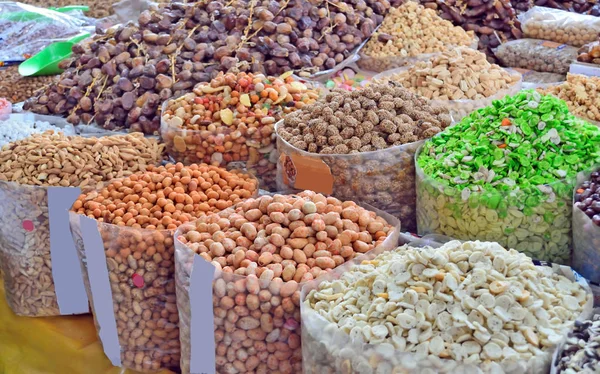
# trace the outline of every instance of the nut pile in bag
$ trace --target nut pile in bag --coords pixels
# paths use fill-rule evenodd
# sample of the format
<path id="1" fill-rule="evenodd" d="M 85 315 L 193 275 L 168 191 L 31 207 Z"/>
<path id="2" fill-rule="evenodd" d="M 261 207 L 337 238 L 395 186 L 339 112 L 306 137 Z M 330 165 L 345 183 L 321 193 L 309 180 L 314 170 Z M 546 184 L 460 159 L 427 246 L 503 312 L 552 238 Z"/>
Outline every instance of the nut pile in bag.
<path id="1" fill-rule="evenodd" d="M 48 187 L 63 187 L 98 188 L 107 181 L 125 177 L 145 169 L 147 165 L 158 163 L 162 160 L 162 148 L 156 140 L 146 139 L 140 134 L 97 138 L 86 138 L 48 132 L 37 134 L 4 146 L 0 152 L 0 244 L 0 265 L 3 270 L 4 282 L 8 304 L 16 314 L 31 316 L 60 315 L 52 272 L 48 199 Z"/>
<path id="2" fill-rule="evenodd" d="M 107 31 L 106 35 L 97 35 L 90 44 L 77 46 L 59 84 L 53 85 L 26 103 L 25 108 L 37 113 L 67 116 L 69 121 L 74 124 L 95 122 L 108 129 L 125 128 L 150 134 L 158 132 L 160 125 L 159 104 L 168 99 L 191 91 L 197 83 L 210 81 L 220 71 L 230 70 L 262 72 L 268 75 L 278 75 L 291 70 L 315 73 L 324 69 L 331 69 L 348 57 L 373 31 L 382 20 L 390 5 L 386 0 L 342 4 L 332 7 L 328 1 L 234 1 L 217 0 L 208 2 L 164 4 L 158 11 L 145 11 L 139 16 L 138 25 L 128 24 Z"/>
<path id="3" fill-rule="evenodd" d="M 570 64 L 577 59 L 577 48 L 570 46 L 557 43 L 534 39 L 519 39 L 501 44 L 494 52 L 496 56 L 504 66 L 530 69 L 541 72 L 545 72 L 565 74 L 569 71 Z"/>
<path id="4" fill-rule="evenodd" d="M 491 242 L 461 242 L 453 240 L 436 249 L 429 247 L 418 248 L 407 245 L 352 265 L 346 271 L 315 286 L 302 302 L 303 337 L 305 344 L 305 362 L 312 363 L 309 373 L 335 372 L 331 368 L 349 373 L 418 371 L 427 372 L 450 372 L 461 369 L 470 372 L 501 372 L 513 370 L 517 372 L 544 372 L 539 365 L 549 366 L 553 347 L 561 341 L 564 334 L 581 314 L 591 308 L 591 294 L 584 287 L 547 267 L 537 267 L 526 255 Z M 319 330 L 306 324 L 306 320 L 322 321 Z"/>
<path id="5" fill-rule="evenodd" d="M 408 1 L 396 8 L 391 8 L 378 29 L 360 52 L 361 58 L 358 62 L 359 66 L 364 69 L 379 72 L 406 65 L 416 60 L 411 58 L 440 52 L 456 46 L 470 46 L 476 44 L 473 32 L 467 32 L 460 27 L 454 26 L 448 21 L 441 18 L 432 10 L 426 8 L 414 1 Z"/>
<path id="6" fill-rule="evenodd" d="M 162 115 L 161 134 L 167 145 L 167 151 L 175 160 L 185 164 L 203 162 L 225 167 L 239 165 L 259 178 L 264 189 L 275 190 L 276 165 L 277 159 L 276 147 L 275 124 L 287 114 L 317 100 L 319 93 L 293 78 L 290 73 L 277 77 L 270 77 L 260 74 L 235 73 L 220 74 L 209 83 L 197 85 L 192 92 L 180 98 L 168 101 Z"/>
<path id="7" fill-rule="evenodd" d="M 578 49 L 577 61 L 587 63 L 600 64 L 600 41 L 596 40 L 596 41 L 587 44 Z"/>
<path id="8" fill-rule="evenodd" d="M 100 323 L 110 317 L 116 320 L 118 342 L 120 346 L 121 362 L 124 367 L 144 371 L 178 367 L 180 356 L 178 314 L 175 295 L 173 230 L 183 223 L 192 221 L 200 216 L 228 208 L 255 194 L 258 190 L 257 181 L 251 176 L 204 164 L 185 166 L 179 163 L 157 167 L 149 166 L 145 173 L 132 175 L 122 180 L 116 181 L 99 191 L 83 195 L 73 205 L 74 212 L 97 220 L 106 262 L 94 263 L 87 261 L 86 249 L 81 246 L 82 237 L 77 222 L 71 221 L 71 227 L 77 243 L 86 282 L 91 271 L 90 267 L 106 267 L 112 293 L 112 302 L 109 315 L 98 317 L 98 309 L 94 307 L 95 319 L 99 331 L 107 328 Z M 100 302 L 91 291 L 90 284 L 85 285 L 93 307 Z M 105 346 L 111 337 L 101 334 L 102 341 Z"/>
<path id="9" fill-rule="evenodd" d="M 281 154 L 278 164 L 278 187 L 282 190 L 291 188 L 302 189 L 316 189 L 315 185 L 305 186 L 298 185 L 299 181 L 308 179 L 314 181 L 313 171 L 315 163 L 325 167 L 328 178 L 333 181 L 331 191 L 317 191 L 332 194 L 339 198 L 363 201 L 400 218 L 406 230 L 415 230 L 414 152 L 419 145 L 418 141 L 431 137 L 450 125 L 450 117 L 445 108 L 430 106 L 427 100 L 393 84 L 372 84 L 363 89 L 355 91 L 333 90 L 323 99 L 286 116 L 278 128 L 278 149 Z M 307 167 L 301 166 L 307 162 L 312 163 Z"/>
<path id="10" fill-rule="evenodd" d="M 591 374 L 600 372 L 600 314 L 595 314 L 592 320 L 580 321 L 576 321 L 573 330 L 569 332 L 566 342 L 560 348 L 554 364 L 556 374 L 573 374 L 578 373 L 587 374 Z"/>
<path id="11" fill-rule="evenodd" d="M 598 90 L 600 83 L 599 77 L 568 73 L 565 81 L 551 86 L 537 89 L 540 93 L 553 95 L 566 102 L 569 109 L 570 113 L 581 118 L 596 122 L 600 121 L 600 106 L 598 105 L 600 97 L 600 90 Z"/>
<path id="12" fill-rule="evenodd" d="M 600 195 L 600 172 L 594 171 L 576 187 L 574 195 L 573 218 L 573 244 L 572 265 L 575 270 L 591 282 L 596 284 L 600 283 Z"/>
<path id="13" fill-rule="evenodd" d="M 475 111 L 460 122 L 426 142 L 417 160 L 417 217 L 420 234 L 437 233 L 465 240 L 483 240 L 496 241 L 502 245 L 522 251 L 536 259 L 565 264 L 570 262 L 571 238 L 572 192 L 577 174 L 591 168 L 600 161 L 600 129 L 570 114 L 564 102 L 550 95 L 542 95 L 532 90 L 525 90 L 514 96 L 495 101 L 492 105 Z"/>
<path id="14" fill-rule="evenodd" d="M 329 272 L 344 263 L 373 249 L 393 249 L 398 239 L 398 221 L 390 217 L 384 218 L 350 201 L 343 201 L 305 190 L 297 195 L 263 196 L 245 201 L 234 208 L 200 218 L 177 236 L 177 240 L 217 268 L 213 288 L 213 295 L 217 372 L 251 372 L 276 371 L 289 374 L 302 372 L 302 355 L 300 336 L 300 288 L 302 284 Z M 190 310 L 182 310 L 182 337 L 182 370 L 188 374 L 191 357 L 189 322 Z M 177 250 L 177 272 L 188 272 L 194 259 Z M 178 288 L 179 305 L 189 308 L 188 290 Z M 204 348 L 196 347 L 195 352 Z"/>
<path id="15" fill-rule="evenodd" d="M 36 92 L 45 88 L 48 84 L 57 82 L 59 77 L 58 75 L 31 77 L 24 77 L 19 74 L 17 65 L 0 69 L 0 97 L 4 97 L 14 104 L 24 101 L 33 96 Z"/>

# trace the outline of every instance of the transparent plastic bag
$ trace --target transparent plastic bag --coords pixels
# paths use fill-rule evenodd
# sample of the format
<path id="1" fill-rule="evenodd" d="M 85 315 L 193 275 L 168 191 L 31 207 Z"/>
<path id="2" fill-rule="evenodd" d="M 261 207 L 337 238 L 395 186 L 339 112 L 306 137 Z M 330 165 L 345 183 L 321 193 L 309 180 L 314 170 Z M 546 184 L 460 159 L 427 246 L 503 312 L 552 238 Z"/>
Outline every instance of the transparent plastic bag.
<path id="1" fill-rule="evenodd" d="M 174 369 L 179 367 L 180 351 L 177 304 L 175 295 L 173 230 L 147 230 L 102 223 L 70 211 L 70 225 L 84 277 L 85 286 L 94 316 L 94 321 L 106 355 L 114 365 L 144 372 L 156 371 L 163 368 Z"/>
<path id="2" fill-rule="evenodd" d="M 572 46 L 579 47 L 590 42 L 597 40 L 600 29 L 600 18 L 590 15 L 583 15 L 561 10 L 537 6 L 518 16 L 524 36 L 524 37 L 529 38 L 553 41 L 554 42 L 567 44 Z"/>
<path id="3" fill-rule="evenodd" d="M 65 41 L 83 31 L 94 32 L 94 21 L 83 16 L 82 11 L 75 11 L 64 13 L 49 9 L 40 8 L 33 6 L 16 2 L 2 2 L 0 6 L 0 60 L 6 64 L 20 62 L 42 50 L 46 46 L 54 42 Z"/>
<path id="4" fill-rule="evenodd" d="M 593 283 L 600 284 L 600 227 L 592 222 L 592 219 L 586 215 L 584 211 L 574 206 L 573 207 L 573 248 L 572 263 L 573 269 Z M 587 175 L 579 177 L 573 195 L 575 191 L 582 182 L 589 179 L 589 172 Z M 573 204 L 575 203 L 573 196 Z"/>
<path id="5" fill-rule="evenodd" d="M 277 149 L 279 156 L 277 163 L 277 186 L 279 191 L 290 192 L 307 189 L 326 194 L 333 195 L 343 200 L 351 200 L 367 203 L 400 219 L 403 228 L 410 232 L 416 231 L 416 207 L 414 154 L 423 141 L 416 142 L 376 151 L 353 154 L 324 155 L 310 153 L 297 149 L 277 135 Z M 276 131 L 284 123 L 280 121 L 276 126 Z"/>
<path id="6" fill-rule="evenodd" d="M 547 191 L 543 200 L 529 195 L 521 191 L 510 191 L 503 193 L 495 191 L 472 192 L 468 194 L 455 187 L 445 185 L 424 174 L 423 170 L 416 164 L 417 214 L 418 233 L 422 235 L 433 233 L 445 235 L 461 240 L 477 240 L 494 241 L 507 248 L 513 248 L 528 255 L 533 259 L 547 261 L 563 265 L 569 265 L 571 261 L 571 249 L 572 191 L 576 180 L 564 180 L 546 186 Z"/>
<path id="7" fill-rule="evenodd" d="M 536 71 L 562 74 L 566 74 L 569 70 L 570 64 L 577 59 L 577 48 L 564 44 L 535 39 L 519 39 L 506 42 L 497 47 L 494 51 L 495 55 L 504 66 L 527 69 L 531 69 Z"/>
<path id="8" fill-rule="evenodd" d="M 504 69 L 513 76 L 520 76 L 519 80 L 511 86 L 494 94 L 487 98 L 472 100 L 429 100 L 430 104 L 435 107 L 442 107 L 448 109 L 452 118 L 453 122 L 457 122 L 475 110 L 481 108 L 491 105 L 494 100 L 500 99 L 506 96 L 511 96 L 519 92 L 522 87 L 522 78 L 519 72 L 509 69 Z M 394 75 L 404 72 L 413 67 L 408 66 L 383 72 L 374 76 L 372 80 L 373 82 L 380 81 L 390 81 Z"/>
<path id="9" fill-rule="evenodd" d="M 80 188 L 29 186 L 12 182 L 0 181 L 0 256 L 0 261 L 8 304 L 16 315 L 38 317 L 66 314 L 80 314 L 89 312 L 88 302 L 84 289 L 82 275 L 77 266 L 78 260 L 69 230 L 67 211 L 80 193 Z M 69 195 L 65 198 L 55 195 L 65 193 Z"/>
<path id="10" fill-rule="evenodd" d="M 317 289 L 322 282 L 339 279 L 342 274 L 366 259 L 373 259 L 378 253 L 369 253 L 367 258 L 356 259 L 346 263 L 321 278 L 306 283 L 301 291 L 300 304 L 302 324 L 303 358 L 303 372 L 307 374 L 332 374 L 343 373 L 347 374 L 386 373 L 419 374 L 442 373 L 467 374 L 500 373 L 528 373 L 533 374 L 546 373 L 550 367 L 553 351 L 547 351 L 542 355 L 534 356 L 528 360 L 506 361 L 501 364 L 489 363 L 479 366 L 431 356 L 421 359 L 415 354 L 396 349 L 390 343 L 377 345 L 352 341 L 349 335 L 327 320 L 304 302 L 310 291 Z M 439 235 L 428 235 L 408 243 L 413 247 L 428 247 L 437 248 L 454 239 Z M 586 281 L 566 266 L 552 265 L 553 271 L 579 283 L 591 295 L 591 290 Z M 577 320 L 585 320 L 591 316 L 593 305 L 591 297 Z"/>
<path id="11" fill-rule="evenodd" d="M 550 374 L 558 374 L 558 368 L 557 364 L 559 363 L 563 353 L 566 343 L 567 345 L 567 340 L 568 335 L 557 347 L 553 355 L 552 362 L 551 371 L 550 369 Z M 594 308 L 591 313 L 591 315 L 585 320 L 590 320 L 596 315 L 600 314 L 600 308 Z M 589 336 L 585 339 L 588 339 L 586 343 L 590 343 Z M 577 352 L 576 352 L 570 351 L 571 355 Z M 569 331 L 570 334 L 573 330 Z M 562 372 L 565 373 L 565 371 Z M 586 353 L 587 355 L 587 350 Z M 580 371 L 583 372 L 585 371 Z"/>
<path id="12" fill-rule="evenodd" d="M 180 316 L 181 342 L 181 369 L 184 374 L 197 374 L 215 371 L 219 373 L 232 372 L 261 372 L 257 367 L 261 364 L 267 364 L 268 371 L 289 374 L 302 373 L 302 343 L 300 337 L 300 289 L 305 283 L 267 281 L 240 275 L 219 271 L 176 238 L 195 227 L 192 223 L 180 227 L 175 235 L 175 256 L 177 299 Z M 400 222 L 390 215 L 363 204 L 366 209 L 376 212 L 395 228 L 381 245 L 355 258 L 364 259 L 396 247 L 399 238 Z M 230 301 L 238 304 L 232 309 L 227 308 Z M 248 351 L 251 346 L 255 348 L 255 354 Z M 191 303 L 191 294 L 198 298 Z M 210 347 L 215 347 L 216 353 L 210 352 Z M 193 316 L 201 317 L 193 321 Z M 262 303 L 254 305 L 254 301 Z M 250 308 L 250 316 L 246 315 Z"/>
<path id="13" fill-rule="evenodd" d="M 373 71 L 379 73 L 394 69 L 413 65 L 421 61 L 427 61 L 432 57 L 437 55 L 440 53 L 422 54 L 417 56 L 411 57 L 390 56 L 382 57 L 369 56 L 363 53 L 361 53 L 356 63 L 358 67 L 367 71 Z"/>

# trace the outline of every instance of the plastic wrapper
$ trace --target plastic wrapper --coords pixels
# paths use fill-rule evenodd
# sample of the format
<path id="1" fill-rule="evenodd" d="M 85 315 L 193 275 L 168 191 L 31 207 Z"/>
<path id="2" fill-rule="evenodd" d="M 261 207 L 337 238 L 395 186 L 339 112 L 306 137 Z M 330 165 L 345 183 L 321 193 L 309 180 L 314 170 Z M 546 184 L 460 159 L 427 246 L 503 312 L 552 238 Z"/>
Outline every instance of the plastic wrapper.
<path id="1" fill-rule="evenodd" d="M 28 186 L 12 182 L 0 181 L 0 265 L 4 280 L 8 304 L 16 315 L 37 317 L 87 313 L 89 308 L 83 285 L 82 275 L 78 268 L 72 269 L 78 262 L 76 253 L 69 231 L 67 211 L 80 193 L 80 188 Z"/>
<path id="2" fill-rule="evenodd" d="M 416 228 L 416 206 L 414 154 L 423 141 L 416 142 L 377 151 L 352 154 L 324 155 L 305 152 L 294 147 L 277 135 L 277 148 L 279 156 L 277 163 L 277 186 L 279 191 L 290 192 L 306 189 L 335 196 L 343 200 L 351 200 L 367 203 L 400 219 L 403 228 L 413 233 Z M 276 126 L 276 130 L 284 123 L 280 121 Z"/>
<path id="3" fill-rule="evenodd" d="M 300 339 L 300 289 L 304 283 L 257 280 L 251 281 L 249 277 L 220 271 L 195 253 L 186 245 L 175 239 L 175 251 L 177 300 L 180 316 L 182 351 L 181 367 L 184 374 L 197 374 L 215 372 L 214 364 L 218 373 L 243 372 L 262 372 L 256 368 L 266 362 L 269 372 L 288 374 L 302 373 L 302 343 Z M 395 248 L 399 239 L 400 224 L 397 219 L 385 213 L 364 205 L 366 209 L 374 211 L 395 227 L 382 244 L 357 258 L 361 259 Z M 175 235 L 176 238 L 195 226 L 189 224 L 180 227 Z M 234 300 L 244 302 L 227 311 L 226 303 Z M 249 351 L 250 346 L 255 348 L 254 355 Z M 216 354 L 209 351 L 211 346 L 216 350 Z M 253 300 L 262 302 L 259 307 Z M 214 328 L 211 320 L 208 315 L 214 318 Z M 190 295 L 197 298 L 190 301 Z M 192 316 L 203 317 L 194 320 Z"/>
<path id="4" fill-rule="evenodd" d="M 511 86 L 487 98 L 472 100 L 430 100 L 430 104 L 435 107 L 442 107 L 448 109 L 452 118 L 453 122 L 457 122 L 475 110 L 481 108 L 491 105 L 494 100 L 500 99 L 507 95 L 511 96 L 519 92 L 522 87 L 522 79 L 521 79 Z M 386 71 L 373 77 L 372 81 L 389 81 L 393 75 L 409 70 L 412 66 L 408 66 L 400 68 Z M 510 74 L 521 76 L 519 72 L 513 70 L 507 69 Z"/>
<path id="5" fill-rule="evenodd" d="M 52 42 L 65 41 L 83 31 L 94 32 L 94 24 L 84 16 L 81 11 L 76 11 L 64 13 L 15 2 L 5 2 L 0 4 L 0 59 L 4 64 L 20 62 L 37 53 Z"/>
<path id="6" fill-rule="evenodd" d="M 114 366 L 120 366 L 144 372 L 178 368 L 180 356 L 179 329 L 178 325 L 179 319 L 176 303 L 174 275 L 175 274 L 173 237 L 174 231 L 138 229 L 104 223 L 70 212 L 70 223 L 84 277 L 86 291 L 92 307 L 95 322 L 105 353 Z"/>
<path id="7" fill-rule="evenodd" d="M 472 374 L 495 373 L 530 374 L 546 373 L 551 365 L 552 351 L 533 357 L 528 360 L 510 361 L 500 364 L 490 363 L 479 366 L 458 362 L 450 359 L 432 358 L 432 356 L 421 358 L 414 354 L 395 349 L 391 344 L 376 345 L 351 341 L 349 335 L 322 317 L 315 311 L 305 305 L 304 301 L 311 290 L 318 288 L 322 282 L 335 280 L 354 265 L 366 259 L 361 257 L 342 265 L 323 277 L 309 282 L 302 289 L 300 298 L 302 325 L 304 374 L 325 374 L 344 373 L 348 374 L 385 373 L 422 374 L 439 373 Z M 409 243 L 414 247 L 430 246 L 436 249 L 452 238 L 437 235 L 428 235 Z M 570 279 L 576 281 L 591 293 L 587 282 L 566 266 L 553 265 L 553 270 Z M 591 300 L 585 306 L 578 320 L 584 320 L 590 317 L 593 308 Z M 377 253 L 368 253 L 371 260 Z"/>
<path id="8" fill-rule="evenodd" d="M 575 270 L 591 282 L 596 284 L 600 284 L 600 227 L 592 222 L 592 219 L 586 215 L 584 211 L 574 206 L 573 207 L 573 215 L 572 219 L 573 229 L 573 246 L 572 265 Z M 584 181 L 589 179 L 589 172 L 588 175 L 578 178 L 577 187 Z"/>
<path id="9" fill-rule="evenodd" d="M 547 40 L 563 44 L 579 47 L 596 40 L 600 31 L 600 18 L 590 15 L 583 15 L 561 10 L 537 6 L 518 16 L 524 36 L 528 38 Z"/>
<path id="10" fill-rule="evenodd" d="M 547 186 L 542 199 L 532 197 L 518 190 L 505 192 L 491 191 L 465 193 L 461 189 L 444 185 L 424 174 L 423 170 L 417 165 L 416 170 L 417 198 L 417 215 L 418 233 L 422 235 L 433 233 L 445 235 L 461 240 L 479 240 L 494 241 L 506 248 L 514 248 L 534 259 L 565 265 L 571 264 L 571 250 L 572 190 L 576 181 L 563 180 Z"/>
<path id="11" fill-rule="evenodd" d="M 577 59 L 577 48 L 564 44 L 535 39 L 518 39 L 501 44 L 494 52 L 496 56 L 504 66 L 536 70 L 534 71 L 562 74 L 566 74 L 569 70 L 570 64 Z"/>

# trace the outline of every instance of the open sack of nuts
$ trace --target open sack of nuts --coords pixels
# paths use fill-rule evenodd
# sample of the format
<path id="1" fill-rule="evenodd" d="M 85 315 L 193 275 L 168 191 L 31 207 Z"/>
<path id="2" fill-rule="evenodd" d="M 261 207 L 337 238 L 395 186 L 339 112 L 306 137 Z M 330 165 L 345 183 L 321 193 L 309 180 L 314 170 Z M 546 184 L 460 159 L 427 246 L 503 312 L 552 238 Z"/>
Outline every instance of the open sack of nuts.
<path id="1" fill-rule="evenodd" d="M 304 373 L 314 374 L 359 373 L 548 373 L 553 350 L 576 320 L 590 319 L 593 307 L 591 290 L 585 281 L 566 266 L 535 266 L 531 259 L 513 249 L 508 250 L 493 242 L 463 242 L 452 240 L 440 246 L 415 242 L 369 258 L 349 262 L 322 278 L 309 283 L 302 288 L 301 305 Z"/>
<path id="2" fill-rule="evenodd" d="M 550 374 L 571 374 L 576 373 L 587 374 L 591 374 L 600 372 L 600 309 L 594 308 L 593 315 L 589 319 L 581 321 L 576 321 L 571 331 L 569 331 L 567 338 L 561 343 L 555 352 L 551 369 Z"/>
<path id="3" fill-rule="evenodd" d="M 404 66 L 411 65 L 416 62 L 426 60 L 434 54 L 438 53 L 457 46 L 470 46 L 477 49 L 478 41 L 473 32 L 467 32 L 459 26 L 453 26 L 451 22 L 440 18 L 434 10 L 426 8 L 414 1 L 408 1 L 398 7 L 391 8 L 381 25 L 374 33 L 371 38 L 359 52 L 360 58 L 357 62 L 359 67 L 366 70 L 380 72 Z"/>
<path id="4" fill-rule="evenodd" d="M 395 82 L 409 90 L 428 99 L 431 106 L 447 108 L 452 116 L 452 121 L 458 121 L 476 109 L 491 105 L 493 101 L 508 95 L 516 94 L 521 88 L 522 81 L 521 74 L 515 71 L 506 70 L 495 64 L 490 64 L 487 60 L 485 54 L 467 47 L 458 47 L 433 56 L 426 61 L 418 62 L 410 67 L 406 67 L 395 69 L 381 73 L 373 77 L 373 82 L 378 83 Z"/>
<path id="5" fill-rule="evenodd" d="M 494 52 L 496 56 L 504 66 L 529 69 L 542 72 L 565 74 L 569 71 L 570 64 L 577 59 L 577 48 L 563 44 L 536 39 L 520 39 L 501 44 Z"/>
<path id="6" fill-rule="evenodd" d="M 346 262 L 370 253 L 390 250 L 397 245 L 401 225 L 396 218 L 367 206 L 363 208 L 352 201 L 342 201 L 306 190 L 297 195 L 267 195 L 245 201 L 234 208 L 202 217 L 193 223 L 180 227 L 175 236 L 177 298 L 180 316 L 182 358 L 181 365 L 183 373 L 217 372 L 222 373 L 275 372 L 289 374 L 302 373 L 302 351 L 300 335 L 300 288 L 304 283 L 324 275 Z"/>
<path id="7" fill-rule="evenodd" d="M 600 163 L 600 130 L 595 126 L 573 116 L 564 102 L 550 95 L 542 95 L 532 90 L 525 90 L 514 96 L 495 101 L 493 105 L 478 110 L 425 143 L 417 158 L 417 217 L 419 234 L 437 233 L 463 240 L 493 240 L 504 246 L 522 251 L 533 258 L 560 264 L 571 264 L 571 247 L 572 193 L 578 173 L 585 172 Z"/>
<path id="8" fill-rule="evenodd" d="M 179 367 L 180 353 L 179 332 L 174 277 L 174 256 L 173 235 L 176 228 L 201 216 L 228 208 L 258 193 L 258 182 L 252 176 L 204 164 L 185 166 L 179 163 L 156 167 L 148 167 L 145 173 L 137 174 L 113 183 L 98 191 L 82 195 L 74 204 L 69 218 L 86 284 L 86 290 L 94 311 L 94 318 L 105 353 L 114 365 L 141 371 L 155 371 L 161 368 L 175 369 Z"/>
<path id="9" fill-rule="evenodd" d="M 555 84 L 548 85 L 538 88 L 538 91 L 543 94 L 549 94 L 557 97 L 565 101 L 571 114 L 584 119 L 597 125 L 600 125 L 600 105 L 597 104 L 600 99 L 600 77 L 582 75 L 580 74 L 573 74 L 567 73 L 566 81 Z"/>
<path id="10" fill-rule="evenodd" d="M 108 30 L 104 35 L 98 35 L 87 45 L 80 44 L 74 47 L 74 56 L 67 62 L 59 84 L 53 85 L 27 102 L 24 108 L 42 114 L 50 113 L 65 116 L 74 124 L 94 122 L 109 129 L 125 128 L 150 134 L 157 133 L 160 127 L 160 106 L 165 100 L 190 92 L 197 83 L 208 82 L 221 71 L 250 71 L 275 76 L 291 70 L 312 74 L 333 68 L 344 61 L 367 39 L 382 20 L 389 7 L 387 0 L 329 5 L 331 1 L 319 0 L 310 2 L 297 0 L 266 1 L 242 0 L 234 1 L 217 0 L 185 3 L 171 2 L 160 6 L 159 10 L 145 11 L 139 16 L 137 24 L 130 23 Z"/>
<path id="11" fill-rule="evenodd" d="M 520 15 L 519 18 L 524 36 L 528 38 L 546 40 L 578 47 L 597 40 L 600 32 L 600 18 L 590 15 L 583 15 L 561 10 L 535 6 L 528 11 Z"/>
<path id="12" fill-rule="evenodd" d="M 573 195 L 573 246 L 572 265 L 575 270 L 593 283 L 600 284 L 600 199 L 597 194 L 600 193 L 600 173 L 596 171 L 586 175 L 582 175 L 579 179 Z"/>
<path id="13" fill-rule="evenodd" d="M 435 135 L 451 124 L 450 116 L 444 108 L 431 106 L 425 98 L 418 96 L 403 88 L 388 84 L 372 84 L 363 89 L 351 92 L 336 89 L 320 100 L 286 116 L 276 127 L 278 150 L 280 154 L 277 167 L 277 183 L 280 191 L 308 189 L 346 199 L 364 202 L 399 218 L 405 230 L 412 232 L 416 229 L 415 205 L 414 154 L 421 141 Z"/>
<path id="14" fill-rule="evenodd" d="M 87 313 L 89 308 L 76 253 L 69 229 L 68 211 L 82 190 L 94 190 L 100 188 L 104 182 L 128 176 L 136 172 L 145 170 L 147 165 L 161 163 L 163 147 L 154 140 L 144 138 L 141 134 L 95 138 L 68 136 L 50 131 L 7 144 L 0 151 L 0 250 L 0 266 L 3 270 L 4 282 L 8 304 L 16 314 L 26 316 L 53 316 L 63 314 Z"/>
<path id="15" fill-rule="evenodd" d="M 277 158 L 275 128 L 275 123 L 289 113 L 315 101 L 319 95 L 319 91 L 308 87 L 297 80 L 289 72 L 277 77 L 266 76 L 262 74 L 242 73 L 235 73 L 220 74 L 210 82 L 197 85 L 192 92 L 176 99 L 167 101 L 163 106 L 161 125 L 161 135 L 166 144 L 168 154 L 176 161 L 186 164 L 202 162 L 233 169 L 244 169 L 255 175 L 261 183 L 261 188 L 272 191 L 276 189 L 276 168 Z"/>

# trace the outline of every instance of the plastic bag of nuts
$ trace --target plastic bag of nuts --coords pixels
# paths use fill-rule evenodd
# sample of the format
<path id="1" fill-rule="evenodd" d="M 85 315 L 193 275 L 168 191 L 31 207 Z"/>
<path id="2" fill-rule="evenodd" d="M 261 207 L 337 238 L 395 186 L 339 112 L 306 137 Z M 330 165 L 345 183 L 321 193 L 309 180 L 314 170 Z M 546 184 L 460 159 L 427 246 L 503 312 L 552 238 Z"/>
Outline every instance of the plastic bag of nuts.
<path id="1" fill-rule="evenodd" d="M 47 132 L 10 143 L 0 150 L 0 262 L 3 273 L 8 304 L 16 314 L 27 316 L 50 316 L 87 313 L 89 308 L 76 253 L 69 230 L 68 211 L 81 192 L 100 188 L 108 180 L 121 178 L 144 169 L 146 164 L 159 163 L 162 158 L 162 147 L 154 140 L 144 138 L 141 134 L 99 138 L 85 138 Z"/>
<path id="2" fill-rule="evenodd" d="M 545 373 L 550 367 L 553 349 L 571 325 L 590 317 L 593 307 L 589 284 L 566 266 L 535 266 L 531 259 L 513 250 L 507 250 L 492 242 L 438 242 L 439 236 L 430 239 L 426 237 L 394 250 L 348 262 L 330 273 L 305 285 L 301 293 L 301 307 L 304 374 L 420 373 Z M 566 298 L 571 306 L 550 325 L 545 317 L 565 305 Z M 462 291 L 473 283 L 480 282 L 476 296 Z M 543 285 L 532 284 L 530 276 L 544 278 Z M 495 269 L 509 266 L 512 270 L 501 272 Z M 541 301 L 552 299 L 552 305 Z"/>
<path id="3" fill-rule="evenodd" d="M 305 84 L 297 81 L 290 72 L 278 77 L 268 77 L 262 74 L 242 73 L 221 73 L 209 83 L 199 84 L 194 88 L 194 92 L 166 102 L 163 106 L 161 125 L 161 135 L 166 144 L 168 154 L 176 161 L 186 164 L 203 162 L 218 166 L 236 169 L 245 169 L 257 176 L 263 189 L 274 191 L 276 187 L 275 183 L 277 155 L 275 143 L 275 123 L 288 113 L 316 100 L 319 95 L 317 90 L 309 89 Z"/>
<path id="4" fill-rule="evenodd" d="M 94 313 L 95 322 L 106 354 L 114 365 L 144 371 L 179 368 L 180 352 L 178 318 L 175 295 L 173 234 L 177 227 L 202 215 L 228 208 L 256 194 L 258 190 L 258 181 L 250 175 L 203 164 L 186 166 L 179 164 L 150 168 L 146 173 L 132 176 L 109 185 L 98 193 L 83 195 L 75 202 L 71 216 L 71 227 L 87 284 L 86 288 Z"/>
<path id="5" fill-rule="evenodd" d="M 494 52 L 496 56 L 504 66 L 520 68 L 532 69 L 536 71 L 562 74 L 566 74 L 569 70 L 570 64 L 577 59 L 577 48 L 564 44 L 535 39 L 520 39 L 507 42 L 500 45 Z"/>
<path id="6" fill-rule="evenodd" d="M 571 46 L 580 47 L 586 44 L 597 40 L 600 32 L 600 18 L 594 16 L 577 14 L 561 10 L 536 6 L 518 17 L 525 37 L 529 38 L 553 41 L 554 42 L 567 44 Z"/>
<path id="7" fill-rule="evenodd" d="M 574 191 L 573 204 L 573 246 L 572 265 L 575 270 L 593 283 L 600 285 L 600 199 L 597 199 L 596 192 L 600 187 L 599 173 L 597 171 L 580 177 Z"/>
<path id="8" fill-rule="evenodd" d="M 260 372 L 300 373 L 302 356 L 300 336 L 300 288 L 306 282 L 329 272 L 334 268 L 353 258 L 392 249 L 397 245 L 400 224 L 396 218 L 367 206 L 363 208 L 350 201 L 342 201 L 309 191 L 305 191 L 297 195 L 283 195 L 265 196 L 248 200 L 232 209 L 201 218 L 192 224 L 180 227 L 175 237 L 176 282 L 181 331 L 183 374 L 215 371 L 220 373 L 241 372 Z"/>

